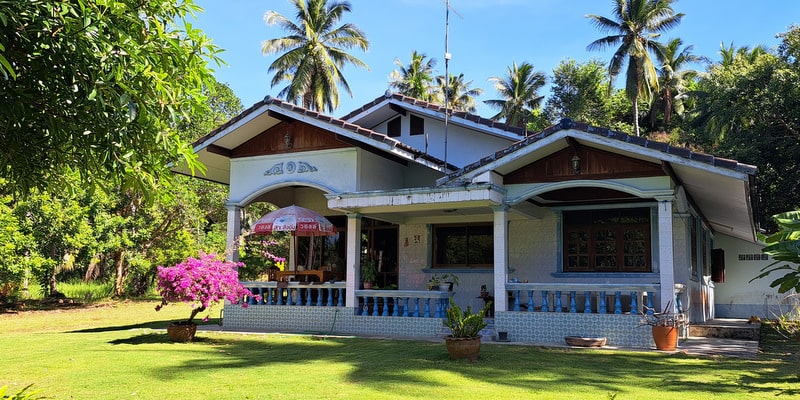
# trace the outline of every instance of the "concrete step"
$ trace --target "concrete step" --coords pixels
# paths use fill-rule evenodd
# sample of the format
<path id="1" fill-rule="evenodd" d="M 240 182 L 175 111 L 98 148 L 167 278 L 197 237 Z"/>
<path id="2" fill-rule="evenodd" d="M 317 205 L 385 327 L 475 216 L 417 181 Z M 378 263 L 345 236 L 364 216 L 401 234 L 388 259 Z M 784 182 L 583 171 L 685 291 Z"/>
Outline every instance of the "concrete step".
<path id="1" fill-rule="evenodd" d="M 690 324 L 689 329 L 689 336 L 695 337 L 716 338 L 733 339 L 759 341 L 760 323 L 748 323 L 748 320 L 730 319 L 715 319 L 707 322 Z"/>

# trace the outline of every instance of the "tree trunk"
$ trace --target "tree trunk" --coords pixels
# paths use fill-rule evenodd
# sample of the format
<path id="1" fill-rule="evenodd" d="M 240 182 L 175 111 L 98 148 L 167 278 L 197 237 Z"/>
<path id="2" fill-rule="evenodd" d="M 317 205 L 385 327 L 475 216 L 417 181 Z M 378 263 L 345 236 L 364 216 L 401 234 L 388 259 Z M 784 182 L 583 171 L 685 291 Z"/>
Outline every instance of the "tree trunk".
<path id="1" fill-rule="evenodd" d="M 100 263 L 102 255 L 96 254 L 91 260 L 83 279 L 83 282 L 88 282 L 93 281 L 100 275 L 101 271 L 100 267 Z"/>
<path id="2" fill-rule="evenodd" d="M 635 134 L 638 138 L 640 136 L 639 119 L 639 117 L 638 96 L 634 96 L 633 100 L 632 98 L 633 103 L 634 119 Z"/>
<path id="3" fill-rule="evenodd" d="M 124 259 L 124 250 L 119 250 L 114 253 L 114 260 L 115 268 L 116 272 L 115 285 L 114 291 L 116 296 L 120 296 L 124 295 L 124 283 L 127 273 L 125 266 Z"/>

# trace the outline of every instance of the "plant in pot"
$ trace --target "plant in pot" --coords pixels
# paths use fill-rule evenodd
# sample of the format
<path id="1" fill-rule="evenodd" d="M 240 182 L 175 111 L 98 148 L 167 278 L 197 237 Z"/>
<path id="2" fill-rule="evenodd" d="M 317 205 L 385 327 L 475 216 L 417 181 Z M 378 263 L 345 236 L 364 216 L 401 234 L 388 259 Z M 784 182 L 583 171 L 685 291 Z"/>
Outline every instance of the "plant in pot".
<path id="1" fill-rule="evenodd" d="M 373 258 L 367 258 L 362 261 L 361 266 L 361 280 L 363 284 L 363 289 L 372 289 L 373 285 L 377 278 L 377 263 Z"/>
<path id="2" fill-rule="evenodd" d="M 453 287 L 459 285 L 459 279 L 457 275 L 449 273 L 446 273 L 441 275 L 434 273 L 428 281 L 426 285 L 429 290 L 452 291 Z"/>
<path id="3" fill-rule="evenodd" d="M 172 323 L 167 328 L 168 336 L 174 341 L 192 341 L 196 332 L 196 323 L 193 321 L 197 314 L 204 311 L 213 303 L 226 300 L 236 303 L 244 296 L 252 296 L 259 300 L 261 296 L 255 296 L 239 283 L 237 269 L 244 264 L 220 260 L 215 253 L 209 254 L 201 252 L 199 258 L 189 257 L 184 261 L 171 267 L 158 266 L 157 271 L 157 289 L 163 300 L 156 308 L 156 312 L 169 303 L 182 302 L 191 305 L 191 311 L 188 319 Z M 247 307 L 247 303 L 242 301 L 242 307 Z M 208 315 L 203 320 L 208 321 Z"/>
<path id="4" fill-rule="evenodd" d="M 655 345 L 657 350 L 672 351 L 676 350 L 679 330 L 685 323 L 685 316 L 681 313 L 673 313 L 672 302 L 669 301 L 662 312 L 657 312 L 652 308 L 643 305 L 642 314 L 641 325 L 646 325 L 652 327 L 652 333 Z"/>
<path id="5" fill-rule="evenodd" d="M 480 331 L 487 326 L 484 317 L 492 302 L 488 302 L 481 311 L 474 313 L 469 305 L 466 310 L 463 310 L 450 298 L 450 306 L 447 311 L 446 317 L 443 321 L 444 326 L 450 329 L 451 334 L 445 337 L 446 346 L 451 359 L 467 358 L 472 361 L 476 361 L 480 350 L 481 342 Z"/>

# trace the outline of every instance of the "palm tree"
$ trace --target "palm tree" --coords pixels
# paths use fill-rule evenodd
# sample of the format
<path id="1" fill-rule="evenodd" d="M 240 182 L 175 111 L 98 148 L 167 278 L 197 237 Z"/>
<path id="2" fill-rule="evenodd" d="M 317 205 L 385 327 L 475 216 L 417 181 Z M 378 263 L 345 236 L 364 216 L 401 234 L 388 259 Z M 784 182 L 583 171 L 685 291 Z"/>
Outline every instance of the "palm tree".
<path id="1" fill-rule="evenodd" d="M 640 135 L 638 103 L 640 99 L 648 102 L 652 102 L 653 94 L 659 89 L 656 71 L 650 52 L 657 54 L 661 50 L 656 40 L 661 33 L 679 24 L 684 14 L 675 14 L 671 6 L 672 0 L 615 0 L 615 6 L 613 10 L 614 20 L 597 15 L 587 15 L 598 28 L 612 34 L 594 41 L 587 46 L 588 50 L 602 49 L 618 46 L 609 64 L 608 72 L 611 82 L 618 75 L 627 59 L 626 93 L 634 107 L 634 125 L 636 136 Z"/>
<path id="2" fill-rule="evenodd" d="M 767 53 L 767 49 L 761 45 L 756 46 L 752 50 L 747 46 L 743 46 L 737 49 L 732 42 L 727 48 L 721 41 L 719 53 L 721 57 L 720 65 L 724 66 L 728 66 L 732 65 L 735 59 L 740 58 L 750 64 L 752 64 L 759 56 Z"/>
<path id="3" fill-rule="evenodd" d="M 507 125 L 525 128 L 533 110 L 539 108 L 544 96 L 539 96 L 537 92 L 546 84 L 544 73 L 534 71 L 534 65 L 524 62 L 518 67 L 515 61 L 512 66 L 507 67 L 507 77 L 492 77 L 488 80 L 494 83 L 495 88 L 504 99 L 486 100 L 484 103 L 500 110 L 492 119 L 504 118 Z"/>
<path id="4" fill-rule="evenodd" d="M 284 80 L 290 83 L 278 93 L 289 102 L 300 103 L 306 108 L 318 111 L 332 111 L 339 106 L 338 86 L 342 86 L 348 94 L 353 95 L 341 70 L 347 63 L 366 68 L 366 64 L 345 51 L 355 47 L 367 51 L 369 44 L 363 32 L 353 24 L 347 23 L 336 27 L 343 14 L 351 11 L 350 2 L 343 1 L 311 0 L 290 0 L 296 9 L 296 23 L 274 11 L 266 11 L 264 18 L 268 25 L 280 25 L 288 35 L 282 38 L 266 40 L 262 43 L 262 53 L 266 55 L 281 53 L 268 68 L 269 73 L 275 73 L 271 81 L 273 87 Z"/>
<path id="5" fill-rule="evenodd" d="M 445 77 L 442 75 L 436 77 L 438 87 L 434 102 L 439 104 L 444 105 L 446 100 L 448 110 L 449 109 L 471 113 L 476 113 L 475 101 L 475 97 L 480 96 L 484 91 L 480 88 L 470 88 L 472 81 L 465 82 L 463 72 L 457 76 L 450 74 L 449 82 L 445 83 Z"/>
<path id="6" fill-rule="evenodd" d="M 426 54 L 421 54 L 414 50 L 411 54 L 411 59 L 407 67 L 398 59 L 395 59 L 395 63 L 400 70 L 394 70 L 390 76 L 390 86 L 398 92 L 406 96 L 428 101 L 432 100 L 433 94 L 433 84 L 434 78 L 432 74 L 437 61 L 432 58 L 426 60 Z"/>
<path id="7" fill-rule="evenodd" d="M 687 91 L 686 87 L 687 83 L 696 78 L 700 72 L 690 69 L 683 69 L 688 64 L 693 63 L 708 62 L 706 58 L 692 54 L 693 46 L 688 46 L 681 49 L 683 43 L 681 39 L 676 38 L 663 45 L 659 54 L 661 65 L 659 69 L 660 92 L 657 101 L 664 113 L 664 124 L 669 128 L 673 111 L 681 114 L 683 110 L 683 100 Z"/>

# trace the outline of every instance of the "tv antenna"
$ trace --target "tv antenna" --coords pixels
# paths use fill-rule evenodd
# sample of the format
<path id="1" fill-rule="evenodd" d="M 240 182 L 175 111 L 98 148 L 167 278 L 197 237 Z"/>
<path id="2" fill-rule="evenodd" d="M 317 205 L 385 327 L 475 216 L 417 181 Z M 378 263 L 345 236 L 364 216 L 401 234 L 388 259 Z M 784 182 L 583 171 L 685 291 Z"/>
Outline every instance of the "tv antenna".
<path id="1" fill-rule="evenodd" d="M 451 9 L 459 18 L 464 18 L 454 9 L 450 6 L 450 0 L 444 0 L 446 10 L 445 33 L 445 50 L 444 57 L 445 61 L 444 94 L 444 106 L 445 110 L 444 129 L 444 168 L 447 169 L 448 137 L 449 102 L 451 94 L 449 68 L 449 61 L 452 57 L 449 51 L 449 17 Z"/>

